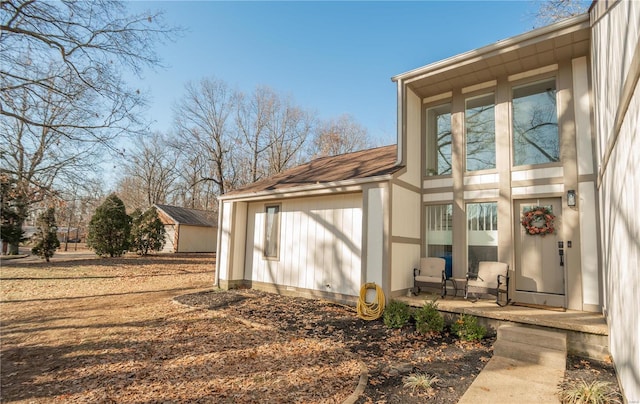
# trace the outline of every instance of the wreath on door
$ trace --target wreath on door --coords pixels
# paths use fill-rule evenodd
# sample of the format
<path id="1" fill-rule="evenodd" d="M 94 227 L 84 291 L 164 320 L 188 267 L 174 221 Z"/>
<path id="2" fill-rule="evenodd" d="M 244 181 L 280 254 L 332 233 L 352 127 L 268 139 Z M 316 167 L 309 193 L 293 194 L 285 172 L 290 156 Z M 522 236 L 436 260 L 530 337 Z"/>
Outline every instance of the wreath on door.
<path id="1" fill-rule="evenodd" d="M 521 223 L 529 235 L 539 235 L 543 236 L 547 234 L 551 234 L 555 231 L 554 226 L 554 221 L 555 217 L 549 208 L 540 206 L 536 206 L 523 214 L 521 221 Z"/>

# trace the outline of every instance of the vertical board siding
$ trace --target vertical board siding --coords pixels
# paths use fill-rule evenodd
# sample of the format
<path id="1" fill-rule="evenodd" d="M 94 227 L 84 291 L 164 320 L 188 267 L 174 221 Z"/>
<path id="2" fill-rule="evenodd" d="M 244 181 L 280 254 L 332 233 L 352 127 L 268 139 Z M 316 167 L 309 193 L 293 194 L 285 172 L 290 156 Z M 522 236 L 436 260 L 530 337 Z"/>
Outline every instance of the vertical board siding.
<path id="1" fill-rule="evenodd" d="M 249 204 L 248 213 L 245 278 L 253 281 L 357 296 L 361 282 L 362 228 L 362 194 L 343 195 L 287 200 L 281 201 L 280 218 L 279 260 L 272 260 L 263 258 L 265 202 L 257 202 Z"/>
<path id="2" fill-rule="evenodd" d="M 640 165 L 640 137 L 637 132 L 640 125 L 640 81 L 636 83 L 630 95 L 628 110 L 622 109 L 625 86 L 632 83 L 637 77 L 637 67 L 634 62 L 640 37 L 640 1 L 621 1 L 617 2 L 597 2 L 592 17 L 592 62 L 598 161 L 597 167 L 602 171 L 601 183 L 598 184 L 601 233 L 601 248 L 604 285 L 603 298 L 610 330 L 610 349 L 621 385 L 626 397 L 625 402 L 640 402 L 640 324 L 637 309 L 640 305 L 640 271 L 640 222 L 637 210 L 640 199 L 640 173 L 637 169 Z M 616 129 L 616 116 L 623 121 L 620 129 Z"/>

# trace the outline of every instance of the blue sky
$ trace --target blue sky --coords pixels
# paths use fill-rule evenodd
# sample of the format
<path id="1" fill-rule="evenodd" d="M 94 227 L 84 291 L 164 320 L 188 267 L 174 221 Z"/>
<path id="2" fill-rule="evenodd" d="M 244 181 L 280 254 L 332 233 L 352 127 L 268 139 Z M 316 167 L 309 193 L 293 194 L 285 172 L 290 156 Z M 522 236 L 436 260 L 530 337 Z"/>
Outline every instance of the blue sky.
<path id="1" fill-rule="evenodd" d="M 298 106 L 316 113 L 320 119 L 330 119 L 346 113 L 352 115 L 381 144 L 396 143 L 396 88 L 389 78 L 406 71 L 531 30 L 533 26 L 532 16 L 536 8 L 534 1 L 516 1 L 326 2 L 248 2 L 170 1 L 129 3 L 133 13 L 148 9 L 162 9 L 169 24 L 182 26 L 187 30 L 175 42 L 160 46 L 158 50 L 167 68 L 145 72 L 142 80 L 132 84 L 149 93 L 151 100 L 147 118 L 153 122 L 151 129 L 166 132 L 171 130 L 173 119 L 172 106 L 183 96 L 185 83 L 208 77 L 215 77 L 244 92 L 251 92 L 257 85 L 264 85 L 292 98 Z"/>

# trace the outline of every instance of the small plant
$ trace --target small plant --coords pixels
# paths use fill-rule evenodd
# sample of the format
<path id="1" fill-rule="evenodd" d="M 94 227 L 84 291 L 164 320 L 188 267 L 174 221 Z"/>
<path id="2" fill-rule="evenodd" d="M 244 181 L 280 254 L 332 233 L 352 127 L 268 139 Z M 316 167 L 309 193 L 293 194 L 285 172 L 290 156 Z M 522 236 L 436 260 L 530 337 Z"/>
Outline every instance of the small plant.
<path id="1" fill-rule="evenodd" d="M 477 317 L 470 315 L 460 314 L 455 322 L 451 325 L 451 331 L 455 334 L 461 339 L 467 341 L 471 341 L 480 340 L 484 338 L 486 334 L 486 328 L 479 324 Z"/>
<path id="2" fill-rule="evenodd" d="M 430 396 L 434 396 L 435 392 L 432 386 L 441 380 L 435 376 L 431 376 L 425 373 L 418 373 L 416 374 L 411 374 L 403 378 L 404 386 L 406 388 L 411 388 L 413 393 L 417 389 L 426 391 Z"/>
<path id="3" fill-rule="evenodd" d="M 411 316 L 410 308 L 406 303 L 396 300 L 392 300 L 386 308 L 383 314 L 383 321 L 386 326 L 390 328 L 401 328 L 406 325 L 409 320 Z"/>
<path id="4" fill-rule="evenodd" d="M 414 316 L 416 323 L 416 329 L 419 334 L 427 334 L 435 332 L 441 332 L 444 328 L 444 319 L 442 315 L 438 310 L 436 300 L 431 302 L 427 303 L 421 308 L 415 311 Z"/>
<path id="5" fill-rule="evenodd" d="M 617 403 L 621 402 L 616 391 L 612 387 L 610 383 L 601 381 L 594 381 L 590 383 L 583 380 L 579 380 L 565 384 L 560 394 L 561 403 L 572 404 L 594 404 Z"/>

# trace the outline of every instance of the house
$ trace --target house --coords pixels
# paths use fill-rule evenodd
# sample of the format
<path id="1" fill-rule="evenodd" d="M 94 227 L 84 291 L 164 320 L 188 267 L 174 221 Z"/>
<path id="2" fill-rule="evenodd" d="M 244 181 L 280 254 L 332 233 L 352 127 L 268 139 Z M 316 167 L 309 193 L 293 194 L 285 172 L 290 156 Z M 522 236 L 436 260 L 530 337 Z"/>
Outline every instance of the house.
<path id="1" fill-rule="evenodd" d="M 217 228 L 213 212 L 179 207 L 175 206 L 157 204 L 154 205 L 158 212 L 159 217 L 165 228 L 165 244 L 162 252 L 216 252 L 217 242 Z"/>
<path id="2" fill-rule="evenodd" d="M 412 270 L 422 257 L 438 256 L 450 259 L 454 278 L 462 278 L 484 260 L 496 260 L 510 264 L 510 295 L 515 302 L 605 314 L 610 328 L 610 348 L 626 397 L 640 400 L 640 280 L 640 220 L 635 211 L 640 202 L 639 145 L 640 103 L 638 84 L 640 73 L 640 3 L 632 1 L 595 2 L 588 13 L 400 74 L 391 79 L 397 84 L 397 145 L 317 160 L 220 197 L 217 284 L 224 288 L 245 285 L 261 289 L 355 302 L 362 284 L 374 282 L 382 287 L 387 299 L 406 294 L 413 285 Z"/>
<path id="3" fill-rule="evenodd" d="M 355 300 L 363 283 L 374 282 L 381 285 L 387 297 L 405 295 L 413 285 L 412 270 L 423 256 L 450 256 L 454 278 L 462 278 L 482 260 L 496 260 L 509 263 L 512 273 L 512 295 L 515 301 L 599 312 L 602 307 L 597 231 L 596 178 L 589 82 L 591 28 L 586 14 L 392 77 L 398 93 L 398 137 L 395 157 L 390 147 L 317 160 L 221 197 L 219 274 L 222 287 L 242 283 L 308 294 L 335 294 L 343 300 Z M 523 213 L 537 206 L 548 208 L 555 217 L 554 233 L 529 237 L 520 223 Z M 383 175 L 364 169 L 369 164 L 385 162 Z"/>

